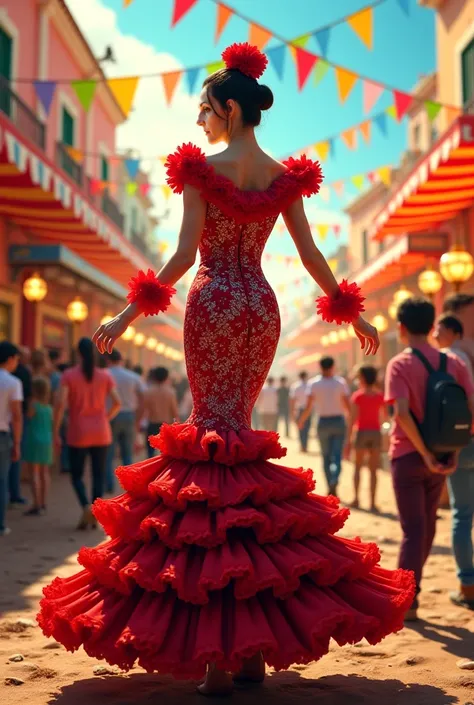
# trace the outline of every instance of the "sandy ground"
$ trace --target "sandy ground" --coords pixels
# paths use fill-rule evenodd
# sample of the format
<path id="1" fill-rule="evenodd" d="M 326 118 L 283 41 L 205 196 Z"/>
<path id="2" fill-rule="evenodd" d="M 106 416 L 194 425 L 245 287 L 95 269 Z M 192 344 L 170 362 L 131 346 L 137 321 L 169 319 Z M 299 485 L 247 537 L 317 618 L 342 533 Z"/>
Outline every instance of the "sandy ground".
<path id="1" fill-rule="evenodd" d="M 79 515 L 67 476 L 55 476 L 50 510 L 47 517 L 23 517 L 20 510 L 10 511 L 8 519 L 13 534 L 1 539 L 0 632 L 0 703 L 7 705 L 145 705 L 175 705 L 203 702 L 192 682 L 182 683 L 165 676 L 145 674 L 139 667 L 124 675 L 112 668 L 109 674 L 101 675 L 93 672 L 102 663 L 90 659 L 82 650 L 71 655 L 52 640 L 46 640 L 38 627 L 27 620 L 34 620 L 43 585 L 57 575 L 66 576 L 76 572 L 75 554 L 82 544 L 93 545 L 105 539 L 101 531 L 77 534 L 73 529 Z M 432 555 L 426 567 L 419 622 L 388 638 L 374 648 L 364 643 L 341 648 L 334 645 L 323 659 L 307 666 L 297 666 L 284 673 L 269 673 L 265 684 L 251 691 L 233 693 L 232 701 L 258 705 L 309 702 L 324 705 L 354 704 L 375 705 L 474 705 L 474 671 L 460 669 L 459 661 L 474 657 L 474 613 L 454 606 L 449 601 L 447 593 L 456 586 L 455 570 L 450 547 L 450 512 L 441 511 Z M 362 510 L 353 511 L 342 533 L 347 536 L 360 535 L 363 539 L 378 542 L 383 552 L 382 565 L 396 568 L 400 532 L 388 472 L 381 472 L 379 484 L 379 504 L 383 513 L 378 518 Z M 315 452 L 304 456 L 298 454 L 295 441 L 289 441 L 289 454 L 282 462 L 288 465 L 314 467 L 316 480 L 324 488 L 319 458 Z M 351 501 L 351 467 L 345 464 L 341 491 L 342 500 Z M 9 678 L 21 679 L 22 685 L 6 684 Z M 23 655 L 24 661 L 10 661 L 15 654 Z M 363 497 L 361 506 L 367 506 L 367 499 Z"/>

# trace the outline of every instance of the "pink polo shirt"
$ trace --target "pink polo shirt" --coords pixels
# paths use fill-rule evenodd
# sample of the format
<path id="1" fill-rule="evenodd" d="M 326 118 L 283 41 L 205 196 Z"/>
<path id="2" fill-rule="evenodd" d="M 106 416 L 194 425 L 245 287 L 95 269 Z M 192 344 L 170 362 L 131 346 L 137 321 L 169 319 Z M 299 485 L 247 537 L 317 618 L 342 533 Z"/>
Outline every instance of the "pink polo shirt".
<path id="1" fill-rule="evenodd" d="M 87 381 L 79 365 L 64 372 L 61 378 L 61 387 L 66 387 L 68 391 L 68 403 L 69 419 L 66 443 L 73 447 L 86 447 L 110 445 L 112 440 L 110 424 L 107 417 L 107 398 L 115 383 L 110 373 L 106 369 L 95 368 L 92 381 Z"/>
<path id="2" fill-rule="evenodd" d="M 423 419 L 426 400 L 426 390 L 428 373 L 422 362 L 414 355 L 404 350 L 389 361 L 386 372 L 385 381 L 385 402 L 392 405 L 396 399 L 408 399 L 410 409 L 419 421 Z M 472 396 L 474 392 L 474 385 L 466 366 L 460 358 L 448 352 L 447 370 L 465 390 L 468 396 Z M 395 420 L 391 433 L 389 453 L 391 458 L 396 458 L 410 453 L 416 450 Z M 430 344 L 426 343 L 418 346 L 420 350 L 435 369 L 438 369 L 440 360 L 440 352 Z"/>

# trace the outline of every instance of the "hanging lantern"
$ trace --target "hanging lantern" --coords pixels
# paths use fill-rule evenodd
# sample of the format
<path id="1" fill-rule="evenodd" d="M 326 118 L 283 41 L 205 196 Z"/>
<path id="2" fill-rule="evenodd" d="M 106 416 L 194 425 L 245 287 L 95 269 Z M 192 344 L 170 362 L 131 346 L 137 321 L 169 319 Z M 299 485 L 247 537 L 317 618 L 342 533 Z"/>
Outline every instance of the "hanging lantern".
<path id="1" fill-rule="evenodd" d="M 442 287 L 443 281 L 440 272 L 435 269 L 432 264 L 428 264 L 425 270 L 421 272 L 418 278 L 418 286 L 421 292 L 425 295 L 431 297 L 438 293 Z"/>
<path id="2" fill-rule="evenodd" d="M 162 342 L 158 342 L 156 349 L 156 352 L 159 354 L 163 354 L 166 346 Z"/>
<path id="3" fill-rule="evenodd" d="M 158 342 L 155 338 L 151 337 L 149 337 L 146 341 L 146 347 L 147 349 L 152 351 L 156 349 Z"/>
<path id="4" fill-rule="evenodd" d="M 133 340 L 134 344 L 140 347 L 144 345 L 146 338 L 144 334 L 138 331 L 135 335 Z"/>
<path id="5" fill-rule="evenodd" d="M 100 322 L 100 325 L 105 325 L 110 322 L 113 318 L 114 317 L 109 314 L 107 314 L 103 316 Z"/>
<path id="6" fill-rule="evenodd" d="M 396 320 L 397 317 L 398 305 L 396 302 L 393 302 L 389 305 L 388 312 L 389 315 L 392 320 Z"/>
<path id="7" fill-rule="evenodd" d="M 329 339 L 328 335 L 323 335 L 320 340 L 320 344 L 324 347 L 327 347 L 329 344 Z"/>
<path id="8" fill-rule="evenodd" d="M 89 311 L 86 303 L 82 300 L 80 296 L 76 296 L 67 306 L 67 315 L 69 319 L 73 322 L 78 324 L 83 322 L 87 319 Z"/>
<path id="9" fill-rule="evenodd" d="M 371 322 L 374 327 L 381 333 L 385 332 L 388 328 L 388 322 L 386 318 L 386 317 L 381 314 L 377 314 L 372 320 Z"/>
<path id="10" fill-rule="evenodd" d="M 440 259 L 439 267 L 441 274 L 446 281 L 452 284 L 456 290 L 459 290 L 462 284 L 469 280 L 474 271 L 474 261 L 472 255 L 460 245 L 453 245 L 448 252 L 443 254 Z"/>
<path id="11" fill-rule="evenodd" d="M 47 282 L 37 273 L 35 273 L 23 282 L 23 296 L 30 302 L 41 302 L 46 296 L 48 291 Z"/>
<path id="12" fill-rule="evenodd" d="M 337 331 L 332 331 L 328 334 L 329 342 L 329 343 L 334 344 L 338 343 L 339 339 L 339 335 Z"/>
<path id="13" fill-rule="evenodd" d="M 344 341 L 348 340 L 349 336 L 348 330 L 345 328 L 341 328 L 338 333 L 339 339 L 340 341 Z"/>
<path id="14" fill-rule="evenodd" d="M 134 339 L 136 332 L 134 327 L 130 325 L 121 336 L 124 341 L 128 342 Z"/>
<path id="15" fill-rule="evenodd" d="M 407 299 L 412 297 L 413 293 L 405 286 L 407 285 L 402 284 L 399 289 L 395 293 L 393 299 L 393 303 L 395 303 L 398 307 L 401 303 Z"/>
<path id="16" fill-rule="evenodd" d="M 352 324 L 350 327 L 349 325 L 347 329 L 348 337 L 353 339 L 357 337 L 353 327 Z"/>

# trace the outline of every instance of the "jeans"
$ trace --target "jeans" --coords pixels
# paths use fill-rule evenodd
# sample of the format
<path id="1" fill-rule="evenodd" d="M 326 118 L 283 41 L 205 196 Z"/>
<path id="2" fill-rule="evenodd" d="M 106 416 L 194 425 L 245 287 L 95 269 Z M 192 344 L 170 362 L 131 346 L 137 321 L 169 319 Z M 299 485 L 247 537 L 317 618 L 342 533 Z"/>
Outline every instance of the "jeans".
<path id="1" fill-rule="evenodd" d="M 337 485 L 341 471 L 342 456 L 346 433 L 346 426 L 344 416 L 319 417 L 317 432 L 323 458 L 323 466 L 329 490 Z"/>
<path id="2" fill-rule="evenodd" d="M 448 479 L 448 487 L 452 512 L 452 539 L 453 551 L 457 567 L 457 577 L 462 585 L 474 585 L 474 570 L 472 533 L 474 509 L 474 469 L 467 469 L 460 466 Z"/>
<path id="3" fill-rule="evenodd" d="M 76 493 L 78 500 L 83 508 L 94 502 L 96 498 L 101 498 L 103 494 L 104 477 L 107 454 L 109 446 L 75 447 L 69 446 L 69 458 L 71 482 Z M 91 458 L 92 480 L 92 495 L 91 502 L 88 501 L 83 480 L 85 461 L 89 453 Z"/>
<path id="4" fill-rule="evenodd" d="M 8 502 L 8 495 L 9 473 L 11 465 L 12 443 L 10 433 L 2 431 L 0 434 L 0 531 L 5 530 L 5 515 Z"/>
<path id="5" fill-rule="evenodd" d="M 312 420 L 311 413 L 306 420 L 302 429 L 298 429 L 299 433 L 300 442 L 301 450 L 305 452 L 307 451 L 309 434 L 310 429 Z M 303 412 L 303 408 L 302 410 L 298 411 L 296 418 L 297 424 Z"/>
<path id="6" fill-rule="evenodd" d="M 10 502 L 26 502 L 22 497 L 21 490 L 21 479 L 22 459 L 24 451 L 24 446 L 26 435 L 26 427 L 28 420 L 25 416 L 24 421 L 24 425 L 20 449 L 21 456 L 19 460 L 11 462 L 8 479 L 8 489 Z"/>
<path id="7" fill-rule="evenodd" d="M 132 411 L 121 411 L 117 415 L 111 422 L 112 438 L 112 443 L 109 447 L 107 456 L 106 475 L 106 491 L 113 492 L 115 488 L 115 483 L 114 462 L 117 445 L 119 446 L 121 461 L 123 466 L 131 465 L 133 461 L 133 452 L 135 437 L 135 424 L 136 414 Z"/>
<path id="8" fill-rule="evenodd" d="M 156 450 L 150 444 L 148 440 L 149 436 L 158 435 L 161 429 L 162 423 L 149 422 L 146 435 L 146 446 L 148 455 L 148 459 L 154 457 Z"/>
<path id="9" fill-rule="evenodd" d="M 438 503 L 443 489 L 445 477 L 430 472 L 418 452 L 413 452 L 391 460 L 392 479 L 403 535 L 399 558 L 399 567 L 414 571 L 417 593 L 419 593 L 423 567 L 429 556 L 435 535 Z M 416 599 L 413 607 L 417 606 Z"/>

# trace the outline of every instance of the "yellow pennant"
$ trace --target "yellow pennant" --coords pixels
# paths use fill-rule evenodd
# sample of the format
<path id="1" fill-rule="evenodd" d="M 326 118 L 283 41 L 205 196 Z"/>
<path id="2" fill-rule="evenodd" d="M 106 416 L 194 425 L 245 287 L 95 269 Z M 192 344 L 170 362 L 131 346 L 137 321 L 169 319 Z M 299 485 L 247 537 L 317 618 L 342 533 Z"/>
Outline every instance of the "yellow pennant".
<path id="1" fill-rule="evenodd" d="M 319 157 L 323 162 L 327 159 L 330 149 L 330 142 L 328 141 L 324 141 L 315 144 L 314 147 Z"/>
<path id="2" fill-rule="evenodd" d="M 136 90 L 138 85 L 139 78 L 137 75 L 136 77 L 120 78 L 111 79 L 107 80 L 107 84 L 112 92 L 123 113 L 128 117 L 132 106 Z"/>
<path id="3" fill-rule="evenodd" d="M 369 49 L 373 49 L 373 7 L 368 7 L 347 18 L 347 23 L 353 30 L 359 38 L 365 45 Z"/>
<path id="4" fill-rule="evenodd" d="M 336 80 L 337 82 L 339 97 L 341 102 L 344 103 L 353 89 L 359 77 L 358 75 L 354 73 L 340 67 L 335 67 Z"/>
<path id="5" fill-rule="evenodd" d="M 329 225 L 325 224 L 320 224 L 316 226 L 316 227 L 318 231 L 320 239 L 323 241 L 326 239 L 329 228 Z"/>
<path id="6" fill-rule="evenodd" d="M 82 163 L 84 156 L 83 152 L 80 150 L 71 146 L 67 146 L 66 148 L 68 153 L 74 161 L 79 162 L 77 163 Z"/>
<path id="7" fill-rule="evenodd" d="M 385 166 L 377 169 L 376 172 L 378 175 L 380 179 L 386 186 L 390 186 L 391 182 L 391 169 L 389 166 Z"/>
<path id="8" fill-rule="evenodd" d="M 391 105 L 385 109 L 386 114 L 393 118 L 395 120 L 397 120 L 397 112 L 396 107 L 395 105 Z"/>
<path id="9" fill-rule="evenodd" d="M 337 268 L 338 262 L 337 258 L 332 258 L 327 260 L 328 265 L 333 273 L 335 272 Z"/>
<path id="10" fill-rule="evenodd" d="M 165 200 L 168 200 L 170 197 L 172 193 L 172 191 L 171 187 L 165 184 L 163 185 L 161 185 L 161 189 L 164 196 Z"/>

